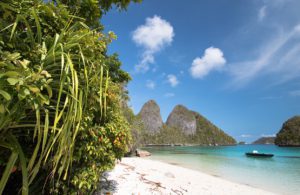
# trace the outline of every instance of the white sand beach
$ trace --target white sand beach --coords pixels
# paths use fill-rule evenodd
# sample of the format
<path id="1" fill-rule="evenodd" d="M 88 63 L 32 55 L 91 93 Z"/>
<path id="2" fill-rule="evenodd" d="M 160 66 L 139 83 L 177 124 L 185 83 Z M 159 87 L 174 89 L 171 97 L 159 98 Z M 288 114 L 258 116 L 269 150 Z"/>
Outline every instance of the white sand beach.
<path id="1" fill-rule="evenodd" d="M 199 194 L 203 195 L 207 194 L 216 195 L 245 195 L 249 194 L 262 195 L 273 194 L 273 193 L 246 185 L 235 183 L 221 178 L 197 171 L 174 165 L 152 160 L 144 158 L 131 157 L 133 158 L 123 158 L 112 171 L 108 173 L 108 180 L 111 188 L 104 192 L 110 192 L 114 194 L 126 195 L 127 194 L 141 195 L 148 194 Z"/>

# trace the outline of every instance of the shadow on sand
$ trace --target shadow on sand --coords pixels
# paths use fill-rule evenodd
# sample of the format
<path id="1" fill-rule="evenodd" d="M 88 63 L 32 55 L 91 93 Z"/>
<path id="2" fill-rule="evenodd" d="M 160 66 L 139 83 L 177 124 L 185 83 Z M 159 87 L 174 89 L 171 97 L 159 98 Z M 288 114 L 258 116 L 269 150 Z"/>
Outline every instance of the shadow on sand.
<path id="1" fill-rule="evenodd" d="M 99 190 L 93 195 L 113 194 L 117 192 L 118 187 L 118 183 L 114 180 L 109 180 L 107 179 L 109 175 L 108 176 L 108 172 L 105 172 L 102 176 L 99 183 L 98 188 Z"/>

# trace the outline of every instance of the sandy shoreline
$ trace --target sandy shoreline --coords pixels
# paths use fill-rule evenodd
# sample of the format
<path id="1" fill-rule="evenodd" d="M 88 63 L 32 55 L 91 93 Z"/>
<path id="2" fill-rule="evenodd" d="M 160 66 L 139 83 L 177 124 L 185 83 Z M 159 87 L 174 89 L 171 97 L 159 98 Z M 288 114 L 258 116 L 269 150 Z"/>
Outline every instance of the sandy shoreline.
<path id="1" fill-rule="evenodd" d="M 236 194 L 250 194 L 260 195 L 274 194 L 264 190 L 241 184 L 236 183 L 197 171 L 169 164 L 144 158 L 122 158 L 121 162 L 117 164 L 115 168 L 110 172 L 108 174 L 108 181 L 104 187 L 105 188 L 101 193 L 109 192 L 116 194 L 133 194 L 135 195 L 142 194 L 213 194 L 231 195 Z"/>

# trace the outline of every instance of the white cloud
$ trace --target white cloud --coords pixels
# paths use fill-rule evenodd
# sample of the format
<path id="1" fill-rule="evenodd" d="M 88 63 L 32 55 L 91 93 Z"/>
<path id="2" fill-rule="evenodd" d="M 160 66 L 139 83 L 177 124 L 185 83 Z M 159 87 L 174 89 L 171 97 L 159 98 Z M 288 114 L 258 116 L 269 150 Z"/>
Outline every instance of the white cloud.
<path id="1" fill-rule="evenodd" d="M 176 76 L 172 74 L 169 74 L 167 77 L 168 80 L 167 80 L 169 84 L 173 87 L 176 87 L 179 83 L 179 82 Z"/>
<path id="2" fill-rule="evenodd" d="M 150 80 L 147 80 L 146 85 L 146 87 L 150 89 L 154 89 L 156 85 L 154 81 Z"/>
<path id="3" fill-rule="evenodd" d="M 169 98 L 174 97 L 176 95 L 173 93 L 166 93 L 165 92 L 164 97 Z"/>
<path id="4" fill-rule="evenodd" d="M 276 134 L 261 134 L 261 137 L 276 137 Z"/>
<path id="5" fill-rule="evenodd" d="M 295 91 L 290 91 L 289 94 L 290 96 L 295 97 L 299 97 L 300 95 L 300 90 L 293 90 Z"/>
<path id="6" fill-rule="evenodd" d="M 248 134 L 243 134 L 239 136 L 243 138 L 247 138 L 254 137 L 252 135 Z"/>
<path id="7" fill-rule="evenodd" d="M 204 54 L 201 58 L 199 57 L 195 58 L 192 63 L 192 65 L 190 69 L 190 74 L 191 72 L 192 77 L 197 78 L 202 78 L 209 74 L 211 71 L 216 70 L 220 70 L 225 65 L 226 61 L 226 60 L 223 56 L 223 52 L 218 48 L 210 47 L 206 49 Z"/>
<path id="8" fill-rule="evenodd" d="M 262 6 L 259 10 L 258 15 L 258 19 L 260 22 L 263 21 L 264 17 L 265 19 L 266 13 L 266 9 L 267 7 L 266 6 Z"/>
<path id="9" fill-rule="evenodd" d="M 167 21 L 156 15 L 151 18 L 146 18 L 146 22 L 145 24 L 138 27 L 133 33 L 132 38 L 135 43 L 139 46 L 143 47 L 144 50 L 141 61 L 135 67 L 136 71 L 139 72 L 147 72 L 149 69 L 150 64 L 153 64 L 155 60 L 154 55 L 156 53 L 163 49 L 166 46 L 171 44 L 173 40 L 174 35 L 174 31 L 172 25 Z"/>
<path id="10" fill-rule="evenodd" d="M 299 56 L 300 48 L 300 24 L 292 28 L 289 32 L 285 32 L 280 34 L 265 44 L 266 46 L 260 49 L 257 58 L 252 60 L 239 62 L 231 64 L 228 70 L 233 77 L 233 84 L 239 87 L 243 86 L 256 77 L 261 74 L 277 74 L 276 81 L 277 83 L 281 83 L 295 78 L 299 78 L 300 70 L 300 60 Z"/>

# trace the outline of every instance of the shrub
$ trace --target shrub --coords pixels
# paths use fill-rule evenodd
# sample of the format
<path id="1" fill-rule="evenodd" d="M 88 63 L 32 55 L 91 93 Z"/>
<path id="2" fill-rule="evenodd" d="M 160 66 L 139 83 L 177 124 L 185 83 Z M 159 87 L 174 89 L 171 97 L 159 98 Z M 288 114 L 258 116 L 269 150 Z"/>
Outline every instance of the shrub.
<path id="1" fill-rule="evenodd" d="M 38 182 L 46 183 L 45 187 L 51 193 L 81 189 L 86 192 L 95 188 L 96 181 L 102 172 L 113 166 L 115 158 L 120 158 L 126 150 L 129 137 L 127 126 L 119 110 L 119 102 L 123 92 L 120 84 L 128 82 L 130 78 L 128 74 L 120 69 L 120 64 L 116 55 L 110 56 L 106 55 L 107 46 L 115 37 L 114 33 L 103 34 L 99 28 L 94 28 L 101 15 L 97 15 L 86 23 L 76 10 L 84 1 L 76 1 L 75 5 L 69 6 L 73 1 L 51 1 L 31 0 L 27 1 L 15 0 L 2 0 L 0 4 L 0 114 L 0 195 L 6 186 L 12 184 L 21 187 L 22 194 L 28 194 Z M 123 5 L 117 0 L 112 1 L 106 1 L 106 12 L 114 2 L 120 6 L 126 6 L 131 0 L 125 0 Z M 90 9 L 101 8 L 101 1 L 92 1 L 96 3 Z M 82 183 L 82 178 L 87 174 L 90 179 L 85 179 L 86 183 Z"/>

